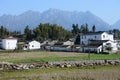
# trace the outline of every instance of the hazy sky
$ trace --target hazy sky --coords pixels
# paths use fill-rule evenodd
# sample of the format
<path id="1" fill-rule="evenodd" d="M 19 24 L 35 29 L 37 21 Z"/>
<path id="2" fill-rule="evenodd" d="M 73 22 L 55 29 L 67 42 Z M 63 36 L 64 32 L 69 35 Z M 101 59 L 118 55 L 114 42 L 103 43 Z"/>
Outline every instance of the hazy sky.
<path id="1" fill-rule="evenodd" d="M 18 15 L 28 10 L 32 10 L 42 12 L 49 9 L 49 8 L 53 8 L 58 9 L 70 11 L 83 11 L 81 12 L 89 11 L 103 19 L 105 21 L 109 23 L 109 24 L 113 24 L 114 23 L 118 20 L 120 19 L 120 0 L 0 0 L 0 16 L 4 14 L 7 14 Z"/>

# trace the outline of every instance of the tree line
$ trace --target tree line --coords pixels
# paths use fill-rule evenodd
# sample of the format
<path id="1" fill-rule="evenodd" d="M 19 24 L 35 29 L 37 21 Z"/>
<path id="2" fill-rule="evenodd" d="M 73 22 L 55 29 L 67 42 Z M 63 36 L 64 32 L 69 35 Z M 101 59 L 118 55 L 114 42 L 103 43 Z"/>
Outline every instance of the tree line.
<path id="1" fill-rule="evenodd" d="M 91 31 L 88 27 L 88 24 L 84 24 L 79 27 L 79 25 L 77 24 L 73 24 L 72 27 L 72 31 L 73 35 L 75 35 L 79 33 L 94 32 L 96 31 L 96 26 L 94 25 L 93 24 L 92 29 Z"/>
<path id="2" fill-rule="evenodd" d="M 33 30 L 29 29 L 29 26 L 26 26 L 25 30 L 24 28 L 24 39 L 26 40 L 30 40 L 34 39 L 40 41 L 49 40 L 47 39 L 56 40 L 63 40 L 61 41 L 69 39 L 69 38 L 73 36 L 72 35 L 71 31 L 66 30 L 61 26 L 56 25 L 58 24 L 52 24 L 46 23 L 44 24 L 40 23 L 40 25 L 39 25 L 35 28 Z"/>
<path id="3" fill-rule="evenodd" d="M 63 41 L 67 40 L 71 38 L 74 38 L 77 34 L 81 33 L 92 32 L 96 32 L 96 27 L 97 26 L 93 25 L 91 30 L 89 29 L 88 24 L 84 24 L 79 26 L 78 24 L 73 24 L 72 26 L 72 30 L 67 30 L 63 28 L 63 27 L 56 24 L 45 23 L 45 24 L 40 23 L 38 26 L 33 29 L 30 29 L 29 26 L 26 26 L 23 33 L 22 33 L 18 31 L 10 31 L 6 28 L 2 26 L 0 28 L 0 38 L 2 38 L 10 36 L 17 37 L 19 41 L 27 41 L 36 40 L 41 42 L 45 40 L 58 40 Z M 114 34 L 114 36 L 116 39 L 120 39 L 120 30 L 116 29 L 112 29 L 114 30 L 110 30 L 107 32 Z"/>

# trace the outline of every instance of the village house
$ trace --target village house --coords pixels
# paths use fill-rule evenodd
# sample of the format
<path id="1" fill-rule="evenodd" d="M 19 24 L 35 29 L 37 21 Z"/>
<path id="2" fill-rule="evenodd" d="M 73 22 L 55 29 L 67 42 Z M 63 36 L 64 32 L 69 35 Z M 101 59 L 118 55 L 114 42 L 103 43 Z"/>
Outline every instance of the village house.
<path id="1" fill-rule="evenodd" d="M 31 50 L 40 49 L 41 47 L 40 42 L 33 40 L 34 41 L 27 42 L 24 44 L 23 49 L 24 50 Z"/>
<path id="2" fill-rule="evenodd" d="M 17 38 L 12 37 L 8 37 L 6 38 L 0 39 L 0 48 L 6 50 L 15 50 L 17 47 Z"/>
<path id="3" fill-rule="evenodd" d="M 110 53 L 116 52 L 118 49 L 117 43 L 114 39 L 112 34 L 108 34 L 107 32 L 87 32 L 89 33 L 79 34 L 81 36 L 79 38 L 81 39 L 78 39 L 81 46 L 82 44 L 82 47 L 78 50 L 81 52 L 94 52 L 99 53 L 103 52 Z"/>
<path id="4" fill-rule="evenodd" d="M 74 43 L 74 42 L 69 40 L 64 42 L 58 42 L 60 41 L 57 42 L 53 45 L 51 45 L 47 44 L 46 46 L 46 50 L 59 51 L 72 51 L 71 48 L 72 45 L 73 47 Z"/>
<path id="5" fill-rule="evenodd" d="M 88 45 L 89 40 L 107 40 L 114 41 L 113 36 L 112 34 L 108 34 L 107 32 L 98 31 L 100 32 L 89 32 L 82 34 L 80 34 L 80 44 Z"/>
<path id="6" fill-rule="evenodd" d="M 117 43 L 109 40 L 93 40 L 89 41 L 89 44 L 84 46 L 79 50 L 82 52 L 93 52 L 102 53 L 100 52 L 109 53 L 114 53 L 118 50 Z"/>

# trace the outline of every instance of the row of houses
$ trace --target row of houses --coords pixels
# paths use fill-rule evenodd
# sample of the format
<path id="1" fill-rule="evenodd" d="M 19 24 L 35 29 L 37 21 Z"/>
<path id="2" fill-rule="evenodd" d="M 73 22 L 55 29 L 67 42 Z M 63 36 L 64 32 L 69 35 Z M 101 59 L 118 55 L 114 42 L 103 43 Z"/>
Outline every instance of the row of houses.
<path id="1" fill-rule="evenodd" d="M 106 32 L 88 32 L 86 33 L 78 34 L 76 38 L 74 39 L 76 40 L 64 42 L 61 44 L 56 43 L 53 45 L 51 45 L 47 44 L 46 49 L 49 50 L 64 51 L 71 51 L 84 52 L 88 52 L 103 53 L 113 53 L 117 52 L 120 47 L 120 41 L 118 40 L 114 40 L 114 39 L 113 35 Z M 78 44 L 73 44 L 76 43 Z"/>
<path id="2" fill-rule="evenodd" d="M 70 51 L 85 52 L 91 52 L 102 53 L 100 52 L 104 53 L 102 52 L 111 53 L 119 51 L 117 50 L 120 49 L 120 41 L 118 40 L 114 40 L 114 39 L 113 35 L 106 32 L 87 32 L 89 33 L 79 34 L 78 34 L 76 38 L 65 42 L 59 42 L 58 40 L 50 41 L 45 41 L 42 43 L 39 42 L 34 40 L 29 42 L 19 42 L 18 43 L 17 38 L 10 37 L 2 39 L 0 39 L 0 48 L 3 49 L 8 50 L 12 50 L 17 49 L 19 45 L 23 45 L 21 47 L 21 49 L 26 50 L 40 49 L 41 48 L 46 50 L 59 51 Z"/>
<path id="3" fill-rule="evenodd" d="M 29 42 L 18 42 L 17 38 L 11 37 L 6 38 L 0 39 L 0 49 L 9 50 L 13 50 L 18 49 L 19 44 L 21 48 L 21 49 L 26 50 L 40 49 L 40 42 L 34 40 Z"/>

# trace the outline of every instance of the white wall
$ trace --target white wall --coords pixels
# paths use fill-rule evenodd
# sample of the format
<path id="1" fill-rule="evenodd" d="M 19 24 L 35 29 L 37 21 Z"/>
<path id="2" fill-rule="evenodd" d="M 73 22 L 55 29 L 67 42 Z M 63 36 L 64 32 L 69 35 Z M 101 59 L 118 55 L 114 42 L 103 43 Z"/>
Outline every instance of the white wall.
<path id="1" fill-rule="evenodd" d="M 35 49 L 40 49 L 41 47 L 40 46 L 40 42 L 36 41 L 33 41 L 29 42 L 29 48 L 30 50 Z"/>
<path id="2" fill-rule="evenodd" d="M 84 35 L 80 36 L 81 42 L 79 43 L 83 44 L 82 43 L 86 45 L 88 44 L 88 40 L 109 40 L 113 41 L 114 39 L 113 40 L 113 35 L 109 34 L 105 32 L 101 33 L 103 34 L 95 34 L 91 35 L 87 34 L 89 35 Z"/>
<path id="3" fill-rule="evenodd" d="M 99 53 L 102 52 L 102 46 L 98 46 L 100 47 L 85 47 L 81 50 L 85 50 L 82 52 L 90 52 L 88 51 L 93 52 Z"/>
<path id="4" fill-rule="evenodd" d="M 2 42 L 2 48 L 6 50 L 13 50 L 17 48 L 17 39 L 3 39 Z"/>
<path id="5" fill-rule="evenodd" d="M 109 47 L 112 47 L 112 51 L 117 51 L 118 49 L 117 42 L 109 41 L 105 43 L 102 45 L 107 46 L 105 45 L 109 43 L 111 46 Z"/>
<path id="6" fill-rule="evenodd" d="M 81 36 L 80 40 L 81 38 L 81 43 L 80 41 L 81 45 L 83 42 L 86 46 L 88 44 L 88 40 L 101 40 L 101 35 L 96 34 L 98 35 L 93 34 L 95 35 L 85 35 Z"/>
<path id="7" fill-rule="evenodd" d="M 109 40 L 113 41 L 114 39 L 113 40 L 113 35 L 109 34 L 105 32 L 101 35 L 101 40 Z"/>

